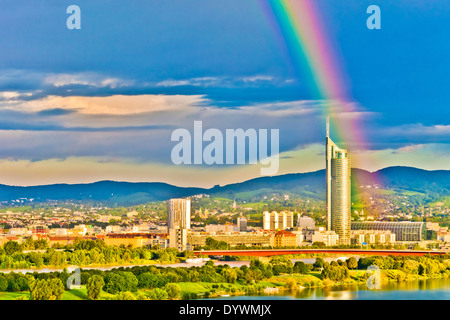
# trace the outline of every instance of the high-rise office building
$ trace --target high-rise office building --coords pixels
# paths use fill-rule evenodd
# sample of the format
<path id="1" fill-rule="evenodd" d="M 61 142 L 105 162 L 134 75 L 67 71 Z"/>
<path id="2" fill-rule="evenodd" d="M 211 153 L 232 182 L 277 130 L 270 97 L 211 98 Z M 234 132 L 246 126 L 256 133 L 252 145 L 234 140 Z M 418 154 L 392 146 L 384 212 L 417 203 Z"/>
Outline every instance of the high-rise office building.
<path id="1" fill-rule="evenodd" d="M 266 211 L 264 212 L 263 213 L 263 229 L 266 230 L 275 230 L 279 229 L 282 230 L 289 229 L 293 228 L 293 212 L 286 212 L 284 211 L 279 213 L 275 211 L 270 212 Z"/>
<path id="2" fill-rule="evenodd" d="M 169 232 L 170 229 L 178 227 L 184 229 L 190 229 L 190 199 L 170 199 L 168 202 L 168 217 L 167 226 Z"/>
<path id="3" fill-rule="evenodd" d="M 297 227 L 300 229 L 304 229 L 306 228 L 311 229 L 315 229 L 315 221 L 313 218 L 306 216 L 302 217 L 299 213 L 297 223 Z"/>
<path id="4" fill-rule="evenodd" d="M 327 215 L 327 231 L 334 231 L 339 235 L 339 244 L 350 244 L 351 222 L 351 163 L 347 150 L 339 148 L 329 137 L 329 121 L 327 118 L 326 141 L 326 183 L 327 193 L 326 197 Z"/>
<path id="5" fill-rule="evenodd" d="M 247 230 L 247 219 L 243 218 L 244 217 L 240 217 L 238 218 L 237 219 L 237 227 L 239 232 L 246 232 Z"/>
<path id="6" fill-rule="evenodd" d="M 274 212 L 270 212 L 266 211 L 264 212 L 263 213 L 263 229 L 266 230 L 276 230 L 279 228 L 278 219 L 278 212 L 272 211 Z"/>
<path id="7" fill-rule="evenodd" d="M 169 246 L 176 248 L 181 251 L 187 250 L 187 230 L 190 229 L 190 199 L 172 199 L 168 201 L 168 214 L 167 227 L 169 235 Z"/>
<path id="8" fill-rule="evenodd" d="M 279 229 L 283 230 L 290 229 L 294 227 L 294 221 L 293 212 L 288 212 L 282 211 L 282 212 L 278 214 L 278 223 Z"/>

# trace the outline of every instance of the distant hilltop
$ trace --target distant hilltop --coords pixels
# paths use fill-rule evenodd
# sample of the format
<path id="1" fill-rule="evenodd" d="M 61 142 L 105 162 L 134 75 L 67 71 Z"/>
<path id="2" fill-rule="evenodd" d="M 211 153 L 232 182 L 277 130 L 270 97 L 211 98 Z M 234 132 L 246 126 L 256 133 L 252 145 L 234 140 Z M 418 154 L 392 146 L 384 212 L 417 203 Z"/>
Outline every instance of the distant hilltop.
<path id="1" fill-rule="evenodd" d="M 209 188 L 186 188 L 158 182 L 142 182 L 138 183 L 128 182 L 104 181 L 85 184 L 54 184 L 50 185 L 21 187 L 17 186 L 0 185 L 0 200 L 3 205 L 15 203 L 45 202 L 50 200 L 61 201 L 89 202 L 102 203 L 106 205 L 134 205 L 151 201 L 163 201 L 171 198 L 186 197 L 201 194 L 233 198 L 239 193 L 252 192 L 259 194 L 278 192 L 284 193 L 288 192 L 321 200 L 325 200 L 325 169 L 313 172 L 288 174 L 269 177 L 260 177 L 243 182 Z M 440 196 L 450 195 L 450 170 L 439 170 L 431 171 L 410 167 L 388 167 L 375 172 L 370 172 L 360 169 L 352 168 L 352 195 L 357 193 L 361 186 L 377 188 L 410 191 L 425 194 L 432 194 Z"/>

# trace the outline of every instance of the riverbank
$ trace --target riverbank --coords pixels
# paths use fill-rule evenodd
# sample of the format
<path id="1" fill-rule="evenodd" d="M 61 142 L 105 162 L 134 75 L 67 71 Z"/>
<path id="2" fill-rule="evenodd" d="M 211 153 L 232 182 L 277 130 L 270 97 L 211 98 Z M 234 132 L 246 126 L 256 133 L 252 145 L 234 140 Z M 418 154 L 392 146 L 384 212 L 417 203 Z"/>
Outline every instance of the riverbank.
<path id="1" fill-rule="evenodd" d="M 181 290 L 179 298 L 184 300 L 197 299 L 220 299 L 224 298 L 237 299 L 248 297 L 256 298 L 254 299 L 289 296 L 307 297 L 311 296 L 313 292 L 334 292 L 368 290 L 367 286 L 366 271 L 362 270 L 351 270 L 349 279 L 342 281 L 332 281 L 328 279 L 322 280 L 320 272 L 314 271 L 309 274 L 287 274 L 275 276 L 256 283 L 246 283 L 239 281 L 232 283 L 188 282 L 181 282 L 177 283 Z M 392 277 L 392 271 L 398 270 L 381 270 L 381 287 L 393 289 L 396 286 L 407 288 L 414 284 L 430 281 L 449 280 L 449 274 L 446 273 L 441 276 L 435 275 L 431 276 L 411 275 L 402 281 Z M 63 296 L 63 300 L 89 300 L 85 286 L 79 288 L 65 291 Z M 30 299 L 30 294 L 27 290 L 23 292 L 6 292 L 0 293 L 0 300 Z M 133 293 L 135 300 L 148 298 L 151 289 L 140 289 Z M 102 292 L 99 300 L 115 300 L 116 296 L 103 291 Z"/>
<path id="2" fill-rule="evenodd" d="M 320 272 L 312 272 L 306 275 L 292 274 L 294 275 L 283 275 L 275 276 L 255 284 L 251 285 L 251 292 L 241 289 L 246 287 L 241 284 L 224 284 L 218 287 L 218 291 L 211 294 L 204 294 L 211 288 L 210 284 L 206 285 L 200 284 L 191 284 L 181 285 L 182 289 L 186 290 L 193 296 L 197 295 L 198 298 L 219 298 L 224 296 L 265 295 L 269 295 L 273 294 L 282 295 L 287 292 L 300 291 L 307 289 L 347 287 L 352 286 L 359 287 L 363 286 L 367 289 L 367 271 L 363 270 L 352 270 L 348 279 L 341 281 L 334 281 L 327 279 L 322 280 Z M 446 273 L 427 276 L 416 275 L 408 275 L 405 279 L 401 280 L 393 276 L 399 270 L 381 270 L 381 286 L 391 283 L 404 283 L 430 280 L 449 279 L 450 274 Z"/>
<path id="3" fill-rule="evenodd" d="M 281 294 L 288 291 L 298 291 L 317 288 L 332 288 L 343 286 L 362 287 L 372 289 L 386 283 L 402 283 L 410 281 L 423 281 L 429 279 L 447 279 L 450 275 L 450 260 L 439 257 L 363 257 L 359 259 L 346 257 L 306 258 L 276 256 L 274 257 L 248 261 L 210 261 L 192 264 L 184 263 L 173 263 L 157 264 L 158 260 L 152 260 L 151 263 L 90 266 L 84 267 L 81 273 L 81 284 L 87 284 L 89 279 L 95 275 L 101 277 L 105 282 L 103 290 L 116 294 L 122 294 L 116 297 L 104 296 L 104 299 L 166 299 L 168 292 L 171 298 L 190 299 L 220 298 L 226 296 Z M 14 269 L 0 277 L 4 288 L 12 294 L 17 290 L 23 291 L 28 289 L 27 283 L 33 283 L 34 279 L 45 280 L 56 277 L 60 279 L 61 287 L 65 284 L 69 274 L 60 269 L 49 269 L 51 268 L 20 270 L 24 273 L 30 272 L 32 275 L 23 276 Z M 77 266 L 69 266 L 67 272 L 72 273 Z M 64 293 L 70 296 L 71 290 Z M 167 284 L 167 291 L 164 289 Z"/>

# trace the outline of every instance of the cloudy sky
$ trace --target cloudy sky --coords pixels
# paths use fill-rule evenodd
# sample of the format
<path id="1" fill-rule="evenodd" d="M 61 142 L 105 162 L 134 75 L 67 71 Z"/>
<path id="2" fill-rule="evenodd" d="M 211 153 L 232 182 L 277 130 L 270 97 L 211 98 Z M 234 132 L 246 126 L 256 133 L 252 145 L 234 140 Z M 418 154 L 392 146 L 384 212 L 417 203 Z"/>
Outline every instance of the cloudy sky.
<path id="1" fill-rule="evenodd" d="M 280 129 L 280 174 L 324 169 L 325 102 L 310 91 L 312 79 L 301 76 L 263 8 L 262 1 L 253 0 L 89 1 L 47 1 L 38 5 L 30 0 L 1 2 L 0 18 L 0 184 L 29 185 L 56 183 L 81 183 L 102 180 L 139 181 L 161 181 L 183 186 L 210 186 L 241 181 L 260 176 L 260 165 L 173 165 L 170 152 L 176 143 L 171 141 L 171 133 L 178 128 L 193 130 L 194 121 L 202 120 L 204 128 L 233 129 Z M 354 158 L 354 166 L 372 171 L 395 165 L 413 166 L 430 170 L 450 168 L 450 103 L 448 98 L 450 78 L 450 19 L 450 2 L 435 0 L 376 1 L 382 12 L 382 30 L 370 30 L 366 28 L 367 8 L 373 1 L 347 0 L 343 1 L 316 1 L 348 87 L 350 100 L 367 141 L 367 149 L 349 148 Z M 81 30 L 68 30 L 66 7 L 76 3 L 81 9 Z"/>

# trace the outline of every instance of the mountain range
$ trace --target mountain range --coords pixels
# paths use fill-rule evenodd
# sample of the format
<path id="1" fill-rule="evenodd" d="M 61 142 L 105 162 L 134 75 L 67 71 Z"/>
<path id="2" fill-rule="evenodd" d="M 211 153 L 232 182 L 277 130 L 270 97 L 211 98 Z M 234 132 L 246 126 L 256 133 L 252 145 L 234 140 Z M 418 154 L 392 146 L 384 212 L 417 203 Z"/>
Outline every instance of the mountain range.
<path id="1" fill-rule="evenodd" d="M 0 201 L 4 204 L 17 203 L 21 198 L 23 203 L 28 203 L 32 198 L 34 202 L 43 202 L 51 200 L 60 201 L 91 202 L 122 206 L 139 204 L 151 201 L 163 201 L 171 198 L 184 197 L 200 194 L 233 198 L 244 198 L 250 196 L 268 194 L 276 192 L 288 192 L 307 197 L 325 200 L 325 169 L 313 172 L 288 174 L 268 177 L 261 177 L 238 183 L 210 188 L 194 188 L 181 187 L 159 182 L 141 182 L 137 183 L 129 182 L 106 181 L 84 184 L 57 184 L 37 186 L 16 186 L 0 185 Z M 450 170 L 441 170 L 431 171 L 410 167 L 388 167 L 375 172 L 371 172 L 356 168 L 352 169 L 352 196 L 357 195 L 361 186 L 369 186 L 384 189 L 410 191 L 422 194 L 432 194 L 436 197 L 450 195 Z"/>

